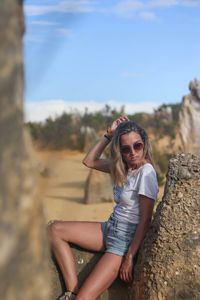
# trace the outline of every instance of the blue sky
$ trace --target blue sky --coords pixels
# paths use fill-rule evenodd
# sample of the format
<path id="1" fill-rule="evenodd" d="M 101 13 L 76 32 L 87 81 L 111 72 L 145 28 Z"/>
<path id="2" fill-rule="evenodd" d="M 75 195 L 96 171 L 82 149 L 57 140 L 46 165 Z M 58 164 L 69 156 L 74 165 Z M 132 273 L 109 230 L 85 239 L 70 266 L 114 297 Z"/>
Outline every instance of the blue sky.
<path id="1" fill-rule="evenodd" d="M 181 102 L 182 96 L 189 93 L 188 83 L 196 77 L 200 80 L 200 0 L 90 0 L 86 1 L 44 0 L 25 0 L 24 5 L 26 32 L 24 38 L 25 98 L 25 120 L 38 121 L 43 120 L 50 115 L 54 117 L 62 112 L 76 109 L 82 112 L 87 106 L 90 111 L 99 110 L 106 104 L 119 109 L 124 103 L 126 112 L 152 111 L 163 103 L 174 103 Z"/>

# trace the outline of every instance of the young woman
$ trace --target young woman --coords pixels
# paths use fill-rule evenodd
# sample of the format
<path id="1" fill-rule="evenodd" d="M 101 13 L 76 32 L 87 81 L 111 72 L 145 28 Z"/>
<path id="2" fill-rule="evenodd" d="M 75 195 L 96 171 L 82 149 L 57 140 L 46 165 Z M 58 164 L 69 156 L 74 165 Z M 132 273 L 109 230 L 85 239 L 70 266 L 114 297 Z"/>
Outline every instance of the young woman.
<path id="1" fill-rule="evenodd" d="M 132 280 L 133 259 L 136 254 L 147 231 L 151 220 L 155 200 L 157 199 L 158 187 L 156 176 L 151 155 L 149 140 L 146 131 L 126 117 L 121 117 L 113 122 L 112 126 L 97 144 L 91 149 L 83 160 L 83 164 L 90 168 L 105 172 L 110 173 L 114 184 L 114 200 L 116 203 L 112 214 L 107 222 L 81 222 L 65 221 L 52 223 L 49 227 L 49 236 L 54 254 L 62 272 L 67 291 L 59 300 L 68 300 L 72 299 L 81 300 L 95 300 L 109 287 L 119 274 L 121 279 L 129 284 Z M 80 289 L 79 290 L 74 260 L 70 249 L 69 242 L 76 244 L 86 249 L 94 251 L 103 251 L 104 254 L 95 267 Z M 109 160 L 100 158 L 103 151 L 111 141 Z"/>

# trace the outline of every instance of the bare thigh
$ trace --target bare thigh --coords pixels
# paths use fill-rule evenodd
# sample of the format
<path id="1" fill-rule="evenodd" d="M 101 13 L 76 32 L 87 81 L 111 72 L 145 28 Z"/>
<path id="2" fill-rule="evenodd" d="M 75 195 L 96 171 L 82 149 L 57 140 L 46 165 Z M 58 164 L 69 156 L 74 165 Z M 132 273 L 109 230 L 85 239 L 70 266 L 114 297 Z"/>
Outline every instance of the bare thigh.
<path id="1" fill-rule="evenodd" d="M 64 240 L 64 241 L 73 243 L 79 246 L 88 250 L 95 251 L 101 251 L 105 250 L 103 239 L 103 234 L 101 228 L 101 223 L 99 222 L 95 222 L 75 221 L 63 221 L 59 222 L 56 222 L 50 225 L 49 226 L 49 231 L 51 238 L 58 238 Z"/>
<path id="2" fill-rule="evenodd" d="M 123 257 L 115 254 L 109 253 L 105 253 L 94 268 L 90 275 L 88 277 L 79 291 L 77 298 L 77 300 L 82 299 L 92 300 L 97 299 L 97 297 L 103 293 L 113 282 L 117 277 L 119 272 L 120 267 L 123 259 Z"/>

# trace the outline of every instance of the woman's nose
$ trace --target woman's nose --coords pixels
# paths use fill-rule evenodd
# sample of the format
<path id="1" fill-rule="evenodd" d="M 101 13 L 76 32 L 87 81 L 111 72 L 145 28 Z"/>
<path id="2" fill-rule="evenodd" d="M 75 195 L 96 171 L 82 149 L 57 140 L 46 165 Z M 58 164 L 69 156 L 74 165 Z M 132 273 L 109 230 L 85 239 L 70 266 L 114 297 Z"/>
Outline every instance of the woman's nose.
<path id="1" fill-rule="evenodd" d="M 131 156 L 133 154 L 135 154 L 135 149 L 132 147 L 130 147 L 130 152 Z"/>

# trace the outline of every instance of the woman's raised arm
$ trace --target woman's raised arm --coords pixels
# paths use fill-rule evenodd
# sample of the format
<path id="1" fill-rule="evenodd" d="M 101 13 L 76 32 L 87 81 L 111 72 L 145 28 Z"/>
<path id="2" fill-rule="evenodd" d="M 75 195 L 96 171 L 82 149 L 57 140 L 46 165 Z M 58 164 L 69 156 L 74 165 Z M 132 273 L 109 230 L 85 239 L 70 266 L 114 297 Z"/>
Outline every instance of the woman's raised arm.
<path id="1" fill-rule="evenodd" d="M 104 136 L 94 147 L 90 150 L 82 161 L 84 165 L 90 168 L 98 170 L 103 172 L 110 173 L 110 160 L 108 159 L 104 159 L 100 158 L 104 150 L 109 143 L 110 142 L 109 139 Z"/>
<path id="2" fill-rule="evenodd" d="M 108 173 L 110 173 L 110 160 L 108 159 L 101 159 L 100 157 L 104 150 L 111 140 L 112 136 L 118 125 L 122 122 L 125 122 L 130 120 L 125 116 L 123 116 L 114 121 L 111 126 L 110 131 L 110 136 L 109 134 L 105 134 L 102 138 L 87 154 L 83 160 L 83 164 L 90 168 L 94 169 Z"/>

